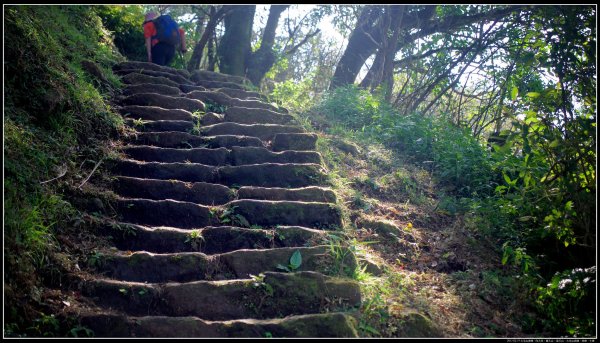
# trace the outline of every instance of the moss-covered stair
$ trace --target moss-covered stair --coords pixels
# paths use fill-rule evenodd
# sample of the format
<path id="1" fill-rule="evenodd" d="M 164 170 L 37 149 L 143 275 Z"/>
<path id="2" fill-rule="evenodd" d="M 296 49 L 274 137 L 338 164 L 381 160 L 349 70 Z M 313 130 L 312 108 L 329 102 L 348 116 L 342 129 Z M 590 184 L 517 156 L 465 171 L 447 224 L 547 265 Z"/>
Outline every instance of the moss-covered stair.
<path id="1" fill-rule="evenodd" d="M 79 314 L 81 322 L 99 337 L 356 337 L 356 314 L 361 302 L 359 285 L 343 272 L 356 266 L 352 253 L 344 252 L 342 259 L 330 255 L 330 247 L 324 244 L 327 233 L 343 226 L 334 192 L 328 189 L 320 155 L 315 151 L 316 135 L 306 134 L 286 111 L 266 102 L 261 94 L 245 90 L 243 78 L 204 71 L 192 73 L 141 62 L 125 62 L 114 67 L 127 85 L 120 100 L 120 110 L 126 121 L 137 133 L 123 138 L 121 157 L 112 161 L 113 180 L 110 188 L 118 197 L 113 204 L 118 216 L 99 231 L 112 238 L 115 249 L 99 254 L 93 271 L 80 277 L 81 294 L 89 300 L 90 307 Z M 199 118 L 196 111 L 209 112 Z M 221 113 L 208 111 L 219 108 Z"/>

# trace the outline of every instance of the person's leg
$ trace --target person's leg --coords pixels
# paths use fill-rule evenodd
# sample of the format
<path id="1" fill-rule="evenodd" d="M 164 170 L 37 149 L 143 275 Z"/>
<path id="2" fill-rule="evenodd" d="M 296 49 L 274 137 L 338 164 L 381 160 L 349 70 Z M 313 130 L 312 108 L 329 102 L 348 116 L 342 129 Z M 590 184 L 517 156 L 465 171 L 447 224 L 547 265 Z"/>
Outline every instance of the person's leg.
<path id="1" fill-rule="evenodd" d="M 165 64 L 163 65 L 169 66 L 173 60 L 175 56 L 175 48 L 174 46 L 165 44 L 165 49 L 164 53 L 165 59 Z"/>
<path id="2" fill-rule="evenodd" d="M 166 57 L 165 50 L 166 44 L 161 43 L 159 42 L 153 47 L 152 48 L 152 62 L 159 65 L 166 65 Z"/>

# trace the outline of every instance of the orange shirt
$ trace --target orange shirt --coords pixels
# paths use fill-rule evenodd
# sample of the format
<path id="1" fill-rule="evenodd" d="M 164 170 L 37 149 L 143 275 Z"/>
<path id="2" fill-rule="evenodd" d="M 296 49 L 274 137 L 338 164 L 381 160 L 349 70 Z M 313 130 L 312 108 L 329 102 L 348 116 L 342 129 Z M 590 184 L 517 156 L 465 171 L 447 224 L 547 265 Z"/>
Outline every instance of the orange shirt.
<path id="1" fill-rule="evenodd" d="M 150 21 L 143 25 L 144 37 L 144 38 L 148 38 L 156 35 L 157 33 L 156 26 L 155 28 L 154 22 Z M 151 44 L 152 47 L 156 45 L 159 42 L 158 39 L 152 39 Z M 181 37 L 184 38 L 185 32 L 182 28 L 179 28 L 179 32 Z"/>

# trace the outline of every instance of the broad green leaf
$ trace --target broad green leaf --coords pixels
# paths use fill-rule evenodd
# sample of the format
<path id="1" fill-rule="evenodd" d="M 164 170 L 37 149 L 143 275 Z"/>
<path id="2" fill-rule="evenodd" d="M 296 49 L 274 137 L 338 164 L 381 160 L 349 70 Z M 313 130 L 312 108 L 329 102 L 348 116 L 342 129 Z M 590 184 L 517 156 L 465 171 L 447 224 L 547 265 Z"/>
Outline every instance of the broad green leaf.
<path id="1" fill-rule="evenodd" d="M 549 146 L 550 148 L 554 148 L 559 146 L 560 145 L 560 141 L 557 139 L 553 141 L 552 141 Z"/>
<path id="2" fill-rule="evenodd" d="M 515 86 L 514 85 L 511 91 L 511 100 L 516 100 L 518 93 L 518 88 Z"/>
<path id="3" fill-rule="evenodd" d="M 539 97 L 540 95 L 540 93 L 536 92 L 528 92 L 526 95 L 530 98 L 534 99 L 535 98 Z"/>
<path id="4" fill-rule="evenodd" d="M 510 178 L 507 174 L 503 173 L 503 177 L 507 184 L 512 185 L 514 181 L 510 179 Z"/>
<path id="5" fill-rule="evenodd" d="M 299 250 L 296 250 L 293 254 L 290 259 L 290 268 L 294 270 L 299 268 L 302 262 L 302 259 L 301 254 Z"/>

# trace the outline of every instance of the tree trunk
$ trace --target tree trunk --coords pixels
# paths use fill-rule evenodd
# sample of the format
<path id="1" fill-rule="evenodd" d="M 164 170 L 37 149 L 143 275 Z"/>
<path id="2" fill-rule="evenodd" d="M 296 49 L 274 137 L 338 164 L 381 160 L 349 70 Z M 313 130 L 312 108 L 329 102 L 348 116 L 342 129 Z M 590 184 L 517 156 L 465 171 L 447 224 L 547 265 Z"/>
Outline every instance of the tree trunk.
<path id="1" fill-rule="evenodd" d="M 357 75 L 367 59 L 376 51 L 381 40 L 380 30 L 377 29 L 382 20 L 376 20 L 381 17 L 381 6 L 365 6 L 362 11 L 357 21 L 357 25 L 349 37 L 348 44 L 336 68 L 332 81 L 330 85 L 330 89 L 345 85 L 354 83 Z M 379 24 L 374 25 L 375 21 Z"/>
<path id="2" fill-rule="evenodd" d="M 348 44 L 336 68 L 331 84 L 330 89 L 345 85 L 354 83 L 357 76 L 366 60 L 382 46 L 383 36 L 381 29 L 382 23 L 381 6 L 365 6 L 349 39 Z M 411 11 L 406 6 L 400 28 L 405 34 L 399 36 L 401 44 L 397 44 L 395 52 L 410 43 L 437 32 L 451 32 L 461 27 L 475 22 L 495 20 L 506 16 L 513 12 L 521 10 L 524 6 L 515 6 L 495 8 L 485 12 L 472 15 L 453 15 L 442 18 L 435 17 L 436 5 L 427 5 L 420 9 Z M 372 74 L 369 78 L 375 77 Z"/>
<path id="3" fill-rule="evenodd" d="M 208 61 L 208 65 L 207 70 L 211 71 L 215 71 L 216 56 L 215 46 L 216 38 L 214 32 L 213 34 L 209 40 L 207 49 Z"/>
<path id="4" fill-rule="evenodd" d="M 254 85 L 258 87 L 264 76 L 271 68 L 277 59 L 273 51 L 273 46 L 275 37 L 275 33 L 281 13 L 287 9 L 290 5 L 271 5 L 269 15 L 261 41 L 260 48 L 252 54 L 247 62 L 247 77 Z"/>
<path id="5" fill-rule="evenodd" d="M 256 5 L 232 5 L 226 7 L 234 7 L 224 16 L 225 32 L 221 39 L 218 51 L 220 72 L 233 75 L 245 76 L 247 58 L 248 58 L 251 51 L 251 40 L 253 21 Z"/>
<path id="6" fill-rule="evenodd" d="M 187 66 L 187 70 L 191 72 L 198 69 L 200 64 L 204 48 L 209 39 L 213 34 L 216 27 L 222 17 L 229 9 L 229 8 L 222 7 L 217 11 L 213 5 L 210 10 L 209 20 L 201 38 L 196 45 Z"/>

